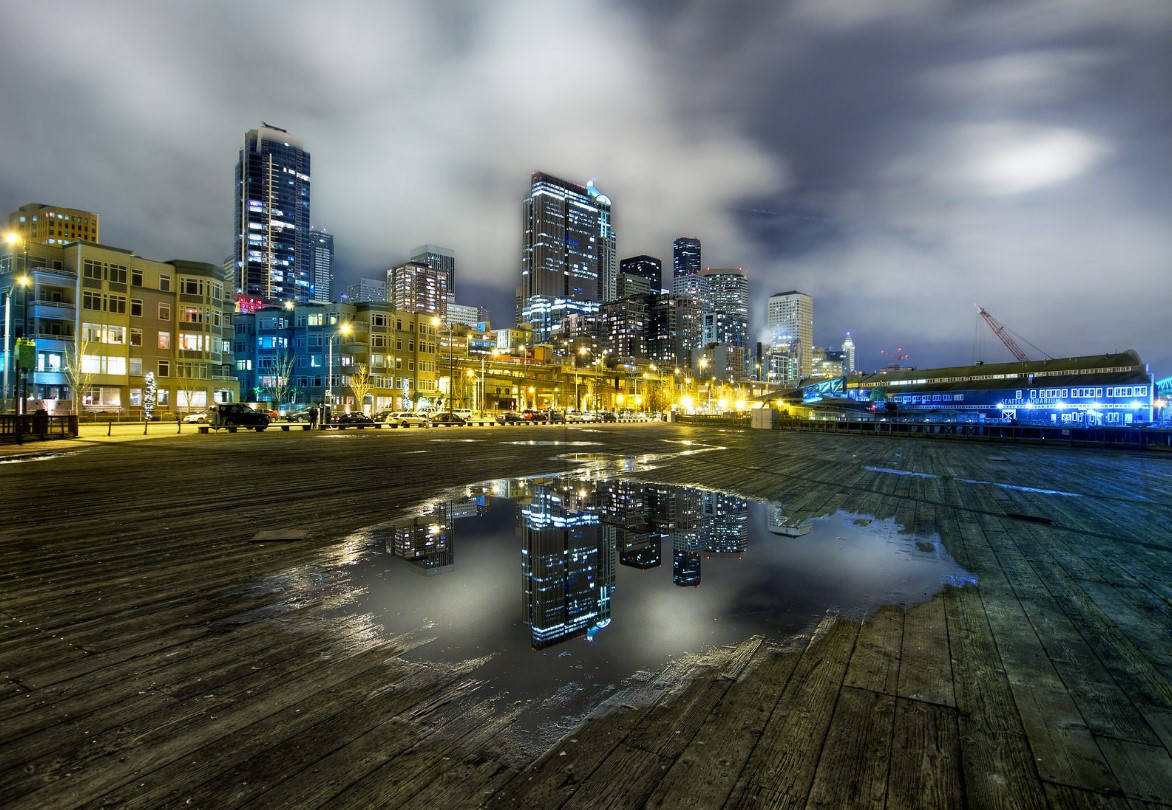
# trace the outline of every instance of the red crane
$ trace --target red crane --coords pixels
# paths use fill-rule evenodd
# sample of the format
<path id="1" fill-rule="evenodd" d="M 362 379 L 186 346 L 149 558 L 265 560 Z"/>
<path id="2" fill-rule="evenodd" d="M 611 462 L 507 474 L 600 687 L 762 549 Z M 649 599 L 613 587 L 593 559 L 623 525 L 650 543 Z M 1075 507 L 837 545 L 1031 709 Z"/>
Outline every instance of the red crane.
<path id="1" fill-rule="evenodd" d="M 990 327 L 994 333 L 1002 342 L 1013 356 L 1020 362 L 1027 362 L 1029 358 L 1024 351 L 1007 331 L 1006 327 L 999 322 L 987 311 L 979 305 L 974 303 L 974 306 L 979 314 L 986 322 Z"/>

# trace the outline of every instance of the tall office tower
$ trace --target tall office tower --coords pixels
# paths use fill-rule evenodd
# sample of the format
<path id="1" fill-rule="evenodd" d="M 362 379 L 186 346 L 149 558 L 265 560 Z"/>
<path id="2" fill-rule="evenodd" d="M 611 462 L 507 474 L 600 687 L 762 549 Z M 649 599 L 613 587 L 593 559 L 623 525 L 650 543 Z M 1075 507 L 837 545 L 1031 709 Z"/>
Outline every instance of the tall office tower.
<path id="1" fill-rule="evenodd" d="M 385 303 L 388 301 L 387 284 L 385 279 L 360 278 L 347 287 L 346 302 L 351 304 L 373 302 Z"/>
<path id="2" fill-rule="evenodd" d="M 430 244 L 426 244 L 413 249 L 410 261 L 422 263 L 433 269 L 443 271 L 446 275 L 447 290 L 449 295 L 454 295 L 454 289 L 455 251 L 450 248 Z"/>
<path id="3" fill-rule="evenodd" d="M 656 291 L 652 290 L 649 280 L 644 276 L 620 271 L 618 283 L 618 295 L 616 300 L 625 298 L 636 295 L 641 296 L 649 295 Z"/>
<path id="4" fill-rule="evenodd" d="M 609 198 L 598 190 L 591 179 L 586 185 L 587 192 L 599 211 L 598 243 L 599 247 L 599 301 L 612 300 L 617 297 L 618 262 L 617 255 L 617 237 L 612 224 L 612 204 Z"/>
<path id="5" fill-rule="evenodd" d="M 600 302 L 611 281 L 608 274 L 615 265 L 613 252 L 614 234 L 610 227 L 611 202 L 592 185 L 582 186 L 535 171 L 531 177 L 531 191 L 523 202 L 524 230 L 521 257 L 521 278 L 516 297 L 519 317 L 533 296 L 543 296 L 551 300 L 562 299 L 584 302 Z"/>
<path id="6" fill-rule="evenodd" d="M 247 296 L 268 301 L 284 299 L 302 302 L 310 300 L 313 285 L 310 228 L 310 156 L 300 141 L 282 129 L 264 123 L 245 134 L 236 169 L 235 233 L 237 265 L 237 291 Z"/>
<path id="7" fill-rule="evenodd" d="M 662 264 L 659 259 L 646 255 L 640 255 L 624 259 L 620 263 L 620 273 L 637 276 L 647 279 L 650 293 L 659 294 L 662 290 Z"/>
<path id="8" fill-rule="evenodd" d="M 841 347 L 843 355 L 843 373 L 848 374 L 855 372 L 855 345 L 850 331 L 848 331 Z"/>
<path id="9" fill-rule="evenodd" d="M 446 317 L 447 294 L 447 275 L 443 270 L 430 268 L 425 263 L 410 261 L 387 270 L 387 295 L 393 309 L 406 312 L 421 312 Z"/>
<path id="10" fill-rule="evenodd" d="M 634 295 L 602 304 L 599 311 L 602 337 L 605 346 L 615 358 L 646 358 L 646 328 L 648 320 L 648 302 L 650 295 Z"/>
<path id="11" fill-rule="evenodd" d="M 22 206 L 8 216 L 6 230 L 17 233 L 23 242 L 51 245 L 61 245 L 81 241 L 93 243 L 99 243 L 99 215 L 93 212 L 38 203 L 31 203 Z"/>
<path id="12" fill-rule="evenodd" d="M 694 290 L 688 288 L 695 283 L 692 278 L 700 273 L 702 268 L 701 257 L 701 243 L 698 238 L 690 237 L 680 237 L 673 241 L 673 281 L 672 292 L 677 295 L 690 295 L 695 298 Z"/>
<path id="13" fill-rule="evenodd" d="M 785 347 L 785 353 L 793 360 L 792 367 L 798 378 L 811 376 L 813 365 L 813 297 L 798 291 L 792 290 L 770 296 L 767 305 L 767 325 L 771 334 L 772 349 L 778 351 Z"/>
<path id="14" fill-rule="evenodd" d="M 704 343 L 716 343 L 742 347 L 748 347 L 749 301 L 748 281 L 742 268 L 717 269 L 708 267 L 700 276 L 705 279 L 706 299 L 701 305 L 707 305 L 703 311 L 704 325 Z"/>
<path id="15" fill-rule="evenodd" d="M 690 366 L 702 340 L 702 319 L 698 304 L 693 299 L 670 294 L 662 294 L 651 298 L 646 333 L 647 357 L 664 367 L 675 366 Z"/>
<path id="16" fill-rule="evenodd" d="M 310 231 L 311 273 L 311 291 L 309 300 L 322 303 L 328 303 L 331 299 L 333 287 L 333 275 L 332 268 L 334 253 L 334 236 L 323 229 L 319 229 L 311 226 Z M 385 300 L 385 295 L 381 298 L 372 300 Z"/>

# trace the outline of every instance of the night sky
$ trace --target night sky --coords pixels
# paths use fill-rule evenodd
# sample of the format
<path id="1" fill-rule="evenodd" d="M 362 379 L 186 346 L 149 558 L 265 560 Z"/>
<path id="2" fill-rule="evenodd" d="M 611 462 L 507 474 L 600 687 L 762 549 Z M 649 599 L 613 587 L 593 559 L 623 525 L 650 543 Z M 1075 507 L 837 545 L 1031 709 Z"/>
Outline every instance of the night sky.
<path id="1" fill-rule="evenodd" d="M 760 322 L 768 294 L 796 287 L 815 296 L 815 342 L 837 345 L 846 329 L 854 331 L 860 366 L 880 366 L 879 349 L 902 346 L 918 366 L 1010 359 L 972 310 L 975 301 L 1053 357 L 1135 348 L 1160 377 L 1172 373 L 1169 317 L 1172 283 L 1172 2 L 871 0 L 735 3 L 494 3 L 39 3 L 9 4 L 0 33 L 4 88 L 0 208 L 36 201 L 95 210 L 102 216 L 102 241 L 156 259 L 187 258 L 218 263 L 232 251 L 233 170 L 243 133 L 264 120 L 300 136 L 313 158 L 313 222 L 335 232 L 341 289 L 357 275 L 376 276 L 424 241 L 456 248 L 458 300 L 491 305 L 498 325 L 509 323 L 518 271 L 522 200 L 532 169 L 595 184 L 613 199 L 620 257 L 649 252 L 670 264 L 670 240 L 683 234 L 702 238 L 705 264 L 746 268 Z"/>

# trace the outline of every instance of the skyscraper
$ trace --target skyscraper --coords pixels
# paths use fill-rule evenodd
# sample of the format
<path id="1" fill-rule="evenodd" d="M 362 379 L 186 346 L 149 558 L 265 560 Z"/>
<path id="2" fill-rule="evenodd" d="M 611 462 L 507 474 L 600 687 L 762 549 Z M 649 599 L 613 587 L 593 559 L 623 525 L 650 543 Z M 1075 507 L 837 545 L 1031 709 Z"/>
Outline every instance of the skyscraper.
<path id="1" fill-rule="evenodd" d="M 235 223 L 237 291 L 249 296 L 269 300 L 309 301 L 312 292 L 310 234 L 310 156 L 300 141 L 285 130 L 264 123 L 245 134 L 236 169 L 236 200 Z"/>
<path id="2" fill-rule="evenodd" d="M 813 365 L 813 297 L 798 291 L 792 290 L 772 295 L 767 301 L 767 325 L 770 331 L 771 349 L 775 351 L 784 351 L 792 360 L 790 375 L 802 378 L 810 376 Z"/>
<path id="3" fill-rule="evenodd" d="M 694 298 L 694 277 L 700 273 L 702 268 L 701 258 L 702 254 L 700 239 L 692 237 L 680 237 L 673 241 L 673 283 L 672 292 L 677 295 L 688 295 Z"/>
<path id="4" fill-rule="evenodd" d="M 311 291 L 310 300 L 316 302 L 327 303 L 331 300 L 333 285 L 333 277 L 332 268 L 334 252 L 334 236 L 324 230 L 311 226 L 310 233 L 311 265 Z"/>
<path id="5" fill-rule="evenodd" d="M 614 300 L 617 296 L 618 265 L 617 254 L 617 238 L 612 226 L 612 205 L 610 199 L 596 188 L 592 180 L 587 183 L 587 192 L 599 211 L 598 241 L 599 249 L 599 301 Z"/>
<path id="6" fill-rule="evenodd" d="M 848 331 L 841 347 L 843 355 L 843 369 L 844 373 L 849 374 L 855 372 L 855 345 L 850 331 Z"/>
<path id="7" fill-rule="evenodd" d="M 662 289 L 662 264 L 659 259 L 646 255 L 640 255 L 624 259 L 620 263 L 620 273 L 638 276 L 647 279 L 650 293 L 659 294 Z"/>
<path id="8" fill-rule="evenodd" d="M 387 294 L 393 309 L 406 312 L 419 312 L 446 317 L 447 295 L 447 275 L 443 270 L 430 268 L 424 263 L 411 261 L 387 270 Z"/>
<path id="9" fill-rule="evenodd" d="M 749 296 L 748 281 L 742 268 L 707 268 L 699 275 L 704 281 L 705 296 L 702 301 L 704 330 L 703 339 L 704 343 L 715 343 L 744 347 L 748 346 Z"/>
<path id="10" fill-rule="evenodd" d="M 449 248 L 431 244 L 425 244 L 414 249 L 410 261 L 426 264 L 430 268 L 443 271 L 446 276 L 447 292 L 454 295 L 455 250 Z"/>
<path id="11" fill-rule="evenodd" d="M 524 230 L 521 257 L 521 280 L 517 293 L 518 310 L 524 308 L 533 296 L 588 302 L 600 302 L 612 282 L 608 275 L 614 267 L 614 234 L 610 227 L 611 201 L 591 185 L 582 186 L 535 171 L 531 177 L 531 191 L 523 202 Z"/>

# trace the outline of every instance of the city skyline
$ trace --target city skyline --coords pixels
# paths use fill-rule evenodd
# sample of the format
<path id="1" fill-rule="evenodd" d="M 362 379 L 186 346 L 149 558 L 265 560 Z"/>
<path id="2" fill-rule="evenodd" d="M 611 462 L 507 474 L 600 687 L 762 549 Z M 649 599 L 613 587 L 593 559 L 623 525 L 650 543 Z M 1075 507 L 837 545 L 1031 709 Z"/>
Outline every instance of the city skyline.
<path id="1" fill-rule="evenodd" d="M 744 266 L 751 281 L 753 327 L 763 326 L 766 296 L 783 289 L 804 289 L 819 301 L 816 344 L 835 345 L 847 329 L 857 338 L 859 367 L 877 367 L 879 347 L 904 346 L 916 366 L 1005 359 L 993 335 L 974 328 L 973 300 L 1056 357 L 1134 348 L 1159 371 L 1172 365 L 1157 295 L 1136 295 L 1128 308 L 1099 306 L 1103 276 L 1122 277 L 1131 289 L 1160 288 L 1172 245 L 1162 224 L 1172 213 L 1166 142 L 1160 135 L 1170 13 L 1163 3 L 1129 3 L 1110 9 L 1075 1 L 1055 15 L 1045 2 L 966 9 L 944 2 L 900 2 L 880 16 L 852 3 L 794 4 L 720 15 L 695 8 L 679 14 L 657 7 L 566 10 L 543 21 L 524 4 L 504 4 L 494 19 L 419 8 L 330 11 L 337 31 L 367 30 L 345 51 L 354 65 L 329 55 L 335 34 L 292 57 L 244 48 L 223 15 L 114 5 L 70 11 L 77 21 L 62 31 L 38 31 L 34 15 L 14 11 L 2 57 L 10 68 L 38 49 L 69 54 L 75 36 L 137 23 L 145 72 L 118 61 L 86 68 L 88 93 L 66 88 L 77 70 L 67 55 L 13 91 L 13 102 L 28 112 L 9 122 L 2 139 L 11 160 L 0 177 L 0 200 L 9 212 L 33 200 L 100 214 L 103 241 L 160 260 L 181 256 L 218 263 L 230 252 L 230 174 L 241 132 L 267 119 L 297 135 L 314 156 L 315 219 L 337 236 L 335 295 L 355 279 L 409 258 L 411 247 L 426 242 L 450 245 L 461 258 L 461 299 L 487 302 L 497 323 L 507 322 L 517 269 L 518 202 L 530 170 L 595 182 L 614 198 L 619 256 L 647 254 L 669 264 L 672 239 L 690 233 L 703 240 L 706 266 Z M 509 56 L 512 39 L 526 31 L 545 56 L 566 48 L 559 26 L 586 33 L 601 57 L 590 76 L 524 79 L 525 94 L 512 92 L 521 67 Z M 615 88 L 604 127 L 584 128 L 547 112 L 548 100 L 600 82 Z M 423 39 L 453 54 L 452 64 L 432 77 L 377 45 L 390 30 Z M 166 35 L 181 28 L 196 32 L 223 64 L 191 51 L 165 52 Z M 261 99 L 220 79 L 229 70 L 270 89 Z M 411 113 L 425 125 L 389 128 L 390 111 Z M 734 54 L 714 46 L 731 35 L 748 43 Z M 93 122 L 83 139 L 65 117 Z M 381 100 L 374 111 L 356 101 L 363 92 Z M 939 41 L 952 41 L 957 57 L 939 52 Z M 76 105 L 45 104 L 65 92 Z M 478 96 L 460 113 L 466 86 Z M 297 22 L 294 39 L 318 29 Z M 324 99 L 319 109 L 305 108 L 305 97 Z M 542 139 L 524 135 L 540 120 Z M 395 81 L 361 77 L 399 72 Z M 375 136 L 390 144 L 374 154 Z"/>

